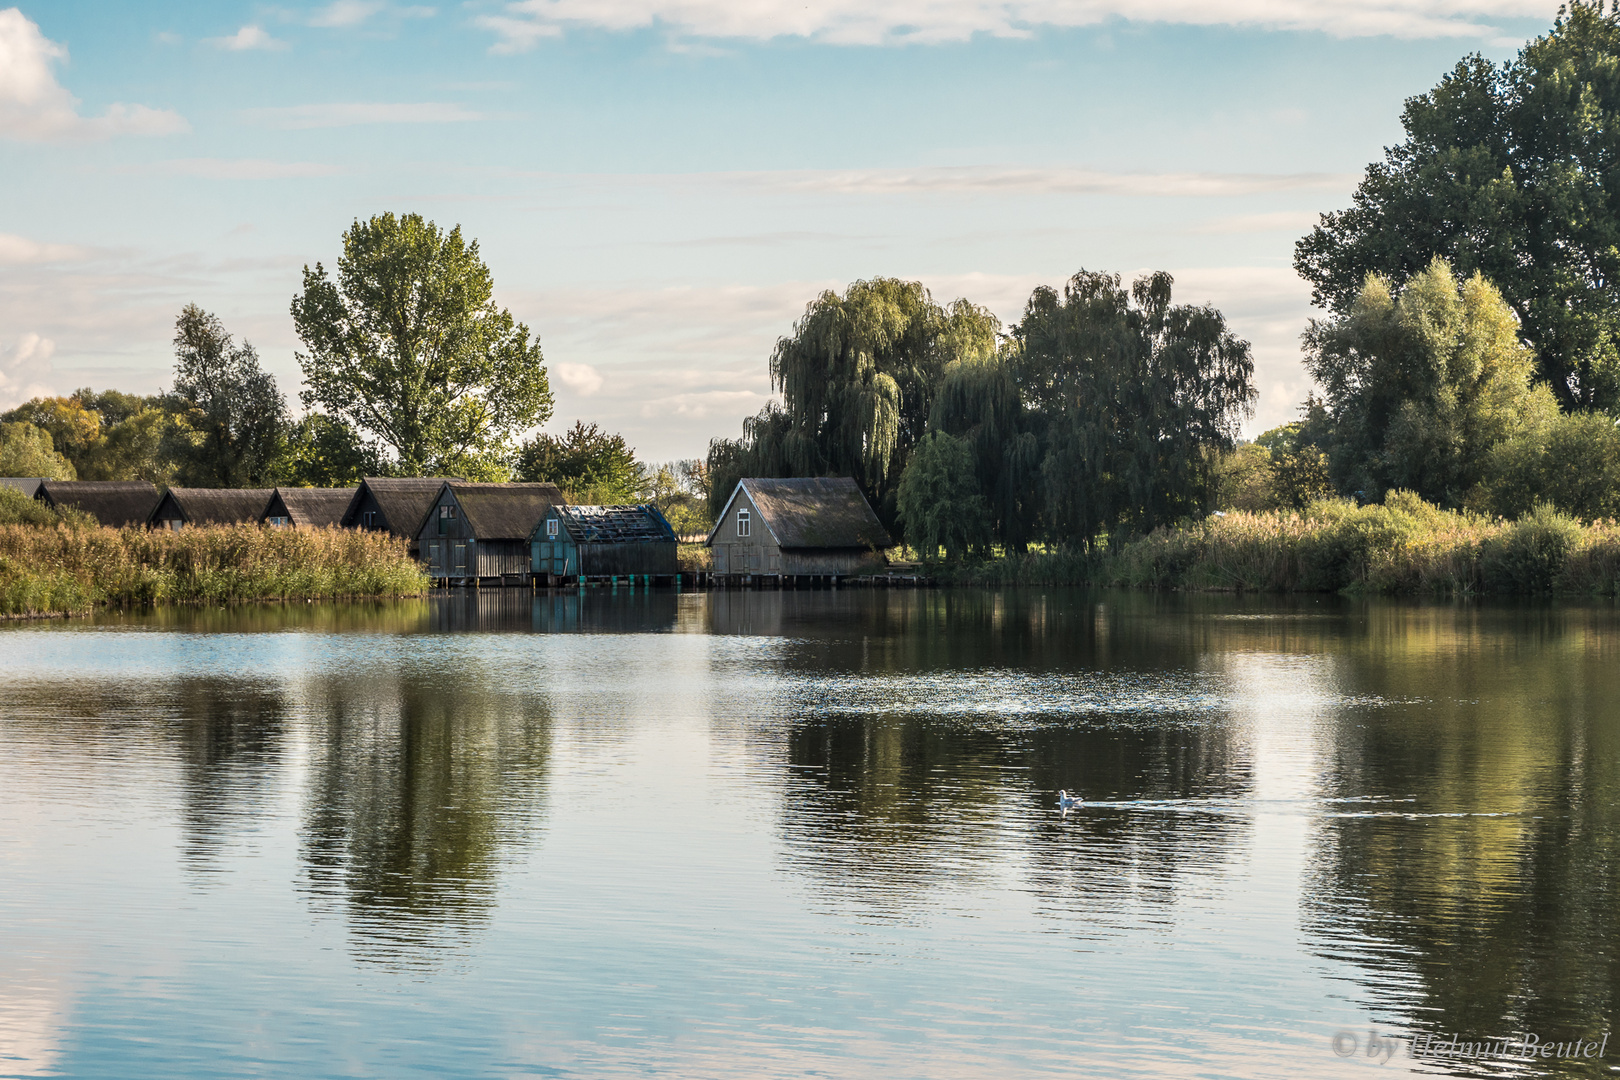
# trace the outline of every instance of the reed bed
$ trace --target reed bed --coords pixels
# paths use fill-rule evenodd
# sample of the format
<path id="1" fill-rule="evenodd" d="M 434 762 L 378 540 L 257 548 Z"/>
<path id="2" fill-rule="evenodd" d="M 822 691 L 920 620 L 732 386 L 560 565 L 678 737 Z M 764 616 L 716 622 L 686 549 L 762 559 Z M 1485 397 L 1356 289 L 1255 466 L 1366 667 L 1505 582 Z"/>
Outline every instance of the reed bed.
<path id="1" fill-rule="evenodd" d="M 1331 592 L 1423 596 L 1516 595 L 1620 596 L 1620 522 L 1606 520 L 1584 523 L 1544 506 L 1514 521 L 1440 509 L 1408 492 L 1391 492 L 1383 504 L 1359 506 L 1347 499 L 1321 500 L 1303 511 L 1230 512 L 1092 552 L 1058 550 L 1009 556 L 953 566 L 930 567 L 929 573 L 945 583 L 988 585 L 1093 585 L 1250 592 Z"/>
<path id="2" fill-rule="evenodd" d="M 245 525 L 196 528 L 179 531 L 61 526 L 0 525 L 0 616 L 84 613 L 98 607 L 386 597 L 420 594 L 428 585 L 420 567 L 409 555 L 404 541 L 386 534 L 348 530 L 294 530 Z"/>
<path id="3" fill-rule="evenodd" d="M 1584 524 L 1545 506 L 1515 521 L 1442 510 L 1409 493 L 1395 492 L 1381 505 L 1358 506 L 1347 500 L 1324 500 L 1302 512 L 1230 513 L 1176 529 L 1165 529 L 1114 550 L 1101 564 L 1100 583 L 1136 586 L 1271 592 L 1320 591 L 1399 595 L 1564 595 L 1613 596 L 1620 592 L 1620 524 L 1608 520 Z"/>

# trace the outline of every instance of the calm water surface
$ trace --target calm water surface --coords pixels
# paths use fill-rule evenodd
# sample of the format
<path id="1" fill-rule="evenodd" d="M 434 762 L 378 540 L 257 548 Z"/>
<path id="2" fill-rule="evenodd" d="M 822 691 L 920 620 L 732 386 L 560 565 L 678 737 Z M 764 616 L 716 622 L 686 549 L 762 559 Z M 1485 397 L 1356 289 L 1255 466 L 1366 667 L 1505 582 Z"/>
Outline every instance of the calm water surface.
<path id="1" fill-rule="evenodd" d="M 1620 1066 L 1620 1039 L 1601 1061 L 1424 1061 L 1408 1051 L 1422 1037 L 1601 1039 L 1620 988 L 1620 619 L 1613 608 L 1436 606 L 1062 592 L 839 592 L 546 596 L 493 592 L 387 606 L 187 612 L 0 630 L 0 1075 L 99 1077 L 1325 1077 L 1403 1074 L 1589 1076 Z M 1055 809 L 1059 787 L 1087 800 L 1065 816 Z"/>

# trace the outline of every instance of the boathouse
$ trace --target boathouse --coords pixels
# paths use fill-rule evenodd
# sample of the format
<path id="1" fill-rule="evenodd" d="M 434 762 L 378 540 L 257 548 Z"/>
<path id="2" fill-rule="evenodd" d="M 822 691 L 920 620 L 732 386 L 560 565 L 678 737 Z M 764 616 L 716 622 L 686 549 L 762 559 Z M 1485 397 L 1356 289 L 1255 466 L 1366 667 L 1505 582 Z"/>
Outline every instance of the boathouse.
<path id="1" fill-rule="evenodd" d="M 441 581 L 480 581 L 510 577 L 522 582 L 531 573 L 532 557 L 530 538 L 551 507 L 567 502 L 558 488 L 550 483 L 474 483 L 447 480 L 421 522 L 417 535 L 421 558 L 431 578 Z"/>
<path id="2" fill-rule="evenodd" d="M 306 528 L 338 527 L 354 497 L 355 488 L 285 488 L 279 487 L 274 490 L 263 512 L 261 520 L 266 524 L 283 527 Z"/>
<path id="3" fill-rule="evenodd" d="M 147 523 L 152 527 L 179 530 L 187 526 L 257 524 L 261 519 L 274 489 L 227 489 L 170 487 L 151 510 Z"/>
<path id="4" fill-rule="evenodd" d="M 340 521 L 341 527 L 385 531 L 407 538 L 410 554 L 418 556 L 417 537 L 428 511 L 433 507 L 445 482 L 461 478 L 381 477 L 366 477 L 356 489 Z"/>
<path id="5" fill-rule="evenodd" d="M 119 527 L 145 525 L 159 500 L 157 488 L 148 481 L 68 481 L 42 480 L 35 497 L 54 509 L 72 508 L 88 513 L 102 526 Z"/>
<path id="6" fill-rule="evenodd" d="M 531 539 L 532 571 L 551 580 L 632 577 L 668 577 L 677 573 L 677 539 L 671 525 L 654 505 L 553 505 L 536 528 Z"/>
<path id="7" fill-rule="evenodd" d="M 713 555 L 713 573 L 722 576 L 846 576 L 879 569 L 887 565 L 882 550 L 894 544 L 853 478 L 747 479 L 739 481 L 707 539 Z"/>

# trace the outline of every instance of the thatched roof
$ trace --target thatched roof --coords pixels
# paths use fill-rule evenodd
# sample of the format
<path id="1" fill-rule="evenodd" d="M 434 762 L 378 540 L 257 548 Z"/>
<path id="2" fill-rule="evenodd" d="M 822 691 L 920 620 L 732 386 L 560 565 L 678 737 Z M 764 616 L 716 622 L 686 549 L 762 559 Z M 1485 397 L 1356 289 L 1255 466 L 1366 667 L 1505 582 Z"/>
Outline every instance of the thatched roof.
<path id="1" fill-rule="evenodd" d="M 37 497 L 41 484 L 45 481 L 41 478 L 22 478 L 0 477 L 0 486 L 11 487 L 24 493 L 27 497 L 32 498 Z"/>
<path id="2" fill-rule="evenodd" d="M 750 478 L 740 480 L 737 491 L 745 490 L 773 539 L 781 549 L 818 548 L 873 550 L 893 546 L 894 542 L 876 516 L 856 482 L 849 477 L 776 479 Z M 716 524 L 716 530 L 738 496 L 735 491 Z"/>
<path id="3" fill-rule="evenodd" d="M 286 516 L 294 527 L 335 527 L 340 523 L 354 496 L 355 488 L 276 488 L 263 512 L 262 519 Z"/>
<path id="4" fill-rule="evenodd" d="M 54 508 L 73 507 L 91 515 L 102 525 L 116 527 L 145 524 L 158 501 L 158 493 L 155 485 L 145 481 L 65 481 L 43 480 L 39 488 L 40 495 L 46 503 Z"/>
<path id="5" fill-rule="evenodd" d="M 556 485 L 549 483 L 482 483 L 450 482 L 446 484 L 455 496 L 463 517 L 478 540 L 517 539 L 527 541 L 553 505 L 566 505 L 566 500 Z"/>
<path id="6" fill-rule="evenodd" d="M 399 535 L 415 537 L 419 531 L 428 512 L 436 502 L 445 482 L 459 478 L 367 477 L 362 480 L 340 522 L 343 527 L 360 527 L 360 514 L 365 495 L 368 491 L 383 514 L 382 528 Z"/>
<path id="7" fill-rule="evenodd" d="M 576 544 L 592 543 L 615 544 L 625 543 L 676 542 L 676 536 L 667 521 L 654 505 L 556 506 L 546 515 L 557 517 L 562 528 Z M 537 536 L 544 532 L 537 524 Z"/>
<path id="8" fill-rule="evenodd" d="M 148 516 L 152 522 L 178 518 L 193 526 L 260 523 L 274 489 L 230 489 L 170 487 Z"/>

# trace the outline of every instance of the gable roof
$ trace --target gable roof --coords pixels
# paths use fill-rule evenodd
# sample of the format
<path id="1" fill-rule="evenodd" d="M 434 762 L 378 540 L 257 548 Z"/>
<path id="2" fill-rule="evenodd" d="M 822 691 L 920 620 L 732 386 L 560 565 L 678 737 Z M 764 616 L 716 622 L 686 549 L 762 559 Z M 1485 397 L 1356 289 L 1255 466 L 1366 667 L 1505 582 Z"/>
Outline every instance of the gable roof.
<path id="1" fill-rule="evenodd" d="M 286 516 L 295 527 L 336 527 L 343 518 L 353 498 L 355 488 L 286 488 L 278 487 L 274 491 L 261 516 L 261 520 L 279 516 Z"/>
<path id="2" fill-rule="evenodd" d="M 740 492 L 745 491 L 779 548 L 842 548 L 871 550 L 893 546 L 894 542 L 882 525 L 854 480 L 847 477 L 821 478 L 746 478 L 740 481 L 706 540 L 710 544 Z"/>
<path id="3" fill-rule="evenodd" d="M 476 538 L 481 540 L 508 539 L 528 540 L 536 527 L 553 505 L 567 504 L 558 486 L 550 483 L 475 483 L 448 481 L 442 485 L 452 492 Z M 428 525 L 425 513 L 418 531 Z"/>
<path id="4" fill-rule="evenodd" d="M 72 507 L 90 514 L 102 525 L 116 527 L 145 524 L 158 501 L 157 487 L 146 481 L 66 481 L 42 480 L 37 495 L 53 508 Z"/>
<path id="5" fill-rule="evenodd" d="M 672 527 L 654 505 L 647 504 L 633 505 L 554 505 L 543 520 L 556 516 L 562 528 L 576 544 L 591 543 L 615 544 L 626 543 L 677 542 Z M 542 523 L 536 523 L 537 536 Z"/>
<path id="6" fill-rule="evenodd" d="M 44 478 L 22 478 L 0 477 L 0 486 L 10 487 L 20 491 L 30 498 L 37 497 Z"/>
<path id="7" fill-rule="evenodd" d="M 208 525 L 258 523 L 261 519 L 274 489 L 227 489 L 170 487 L 150 512 L 148 521 L 171 520 L 164 512 L 166 507 L 175 508 L 185 522 L 194 525 Z"/>
<path id="8" fill-rule="evenodd" d="M 383 514 L 382 527 L 395 534 L 413 537 L 417 535 L 428 512 L 436 502 L 445 482 L 458 478 L 385 477 L 366 477 L 353 494 L 351 500 L 340 521 L 342 527 L 359 527 L 360 508 L 368 491 Z"/>

